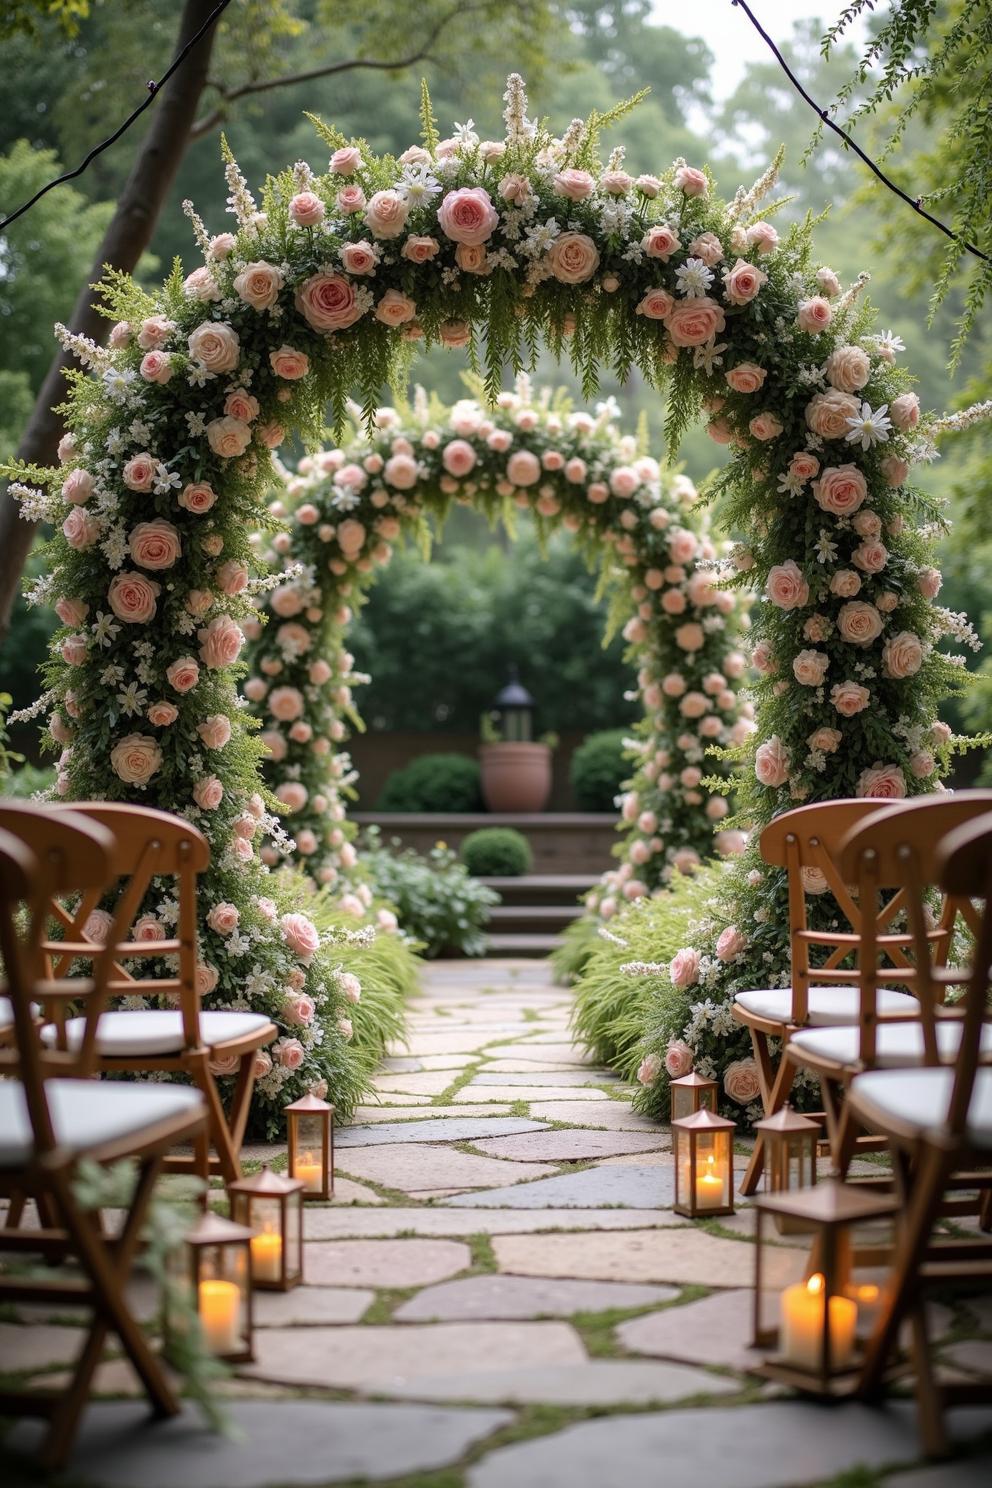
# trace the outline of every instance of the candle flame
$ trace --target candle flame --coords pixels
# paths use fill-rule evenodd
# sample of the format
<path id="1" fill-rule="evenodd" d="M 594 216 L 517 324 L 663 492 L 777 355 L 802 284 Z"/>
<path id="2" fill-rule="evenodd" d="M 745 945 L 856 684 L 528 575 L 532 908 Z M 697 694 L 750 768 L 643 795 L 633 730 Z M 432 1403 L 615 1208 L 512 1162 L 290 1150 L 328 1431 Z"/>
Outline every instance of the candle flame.
<path id="1" fill-rule="evenodd" d="M 820 1273 L 814 1273 L 807 1282 L 807 1291 L 811 1294 L 815 1295 L 820 1293 L 824 1290 L 825 1284 L 825 1277 Z"/>

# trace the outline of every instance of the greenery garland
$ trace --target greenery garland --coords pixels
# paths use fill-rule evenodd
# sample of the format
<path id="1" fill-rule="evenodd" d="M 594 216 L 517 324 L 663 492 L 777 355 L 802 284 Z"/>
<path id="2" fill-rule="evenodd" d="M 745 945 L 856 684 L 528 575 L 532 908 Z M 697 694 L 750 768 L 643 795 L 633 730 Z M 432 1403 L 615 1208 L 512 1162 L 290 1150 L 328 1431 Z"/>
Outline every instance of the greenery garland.
<path id="1" fill-rule="evenodd" d="M 251 842 L 266 806 L 255 790 L 260 752 L 233 691 L 253 559 L 247 535 L 259 527 L 272 450 L 291 427 L 316 440 L 329 403 L 339 433 L 355 391 L 371 430 L 380 386 L 403 375 L 412 341 L 468 347 L 495 402 L 506 366 L 531 365 L 541 342 L 572 360 L 590 397 L 602 365 L 624 380 L 635 366 L 666 395 L 671 446 L 701 409 L 732 457 L 713 489 L 727 496 L 727 521 L 749 538 L 736 549 L 737 582 L 758 589 L 755 659 L 761 671 L 753 762 L 735 826 L 757 826 L 800 800 L 907 795 L 937 788 L 952 742 L 936 717 L 937 703 L 962 672 L 937 646 L 946 634 L 969 639 L 967 623 L 939 608 L 930 540 L 941 514 L 907 483 L 912 463 L 934 453 L 894 337 L 878 333 L 858 299 L 867 276 L 847 291 L 812 256 L 812 223 L 797 224 L 783 240 L 758 205 L 775 182 L 776 166 L 729 204 L 716 200 L 708 173 L 678 160 L 665 173 L 630 178 L 619 147 L 603 162 L 599 134 L 630 106 L 571 124 L 559 138 L 529 119 L 523 82 L 514 75 L 506 87 L 505 140 L 481 141 L 468 123 L 441 140 L 425 93 L 422 142 L 393 160 L 314 121 L 332 156 L 322 175 L 303 162 L 266 182 L 260 205 L 227 150 L 228 199 L 237 230 L 212 237 L 188 208 L 204 263 L 184 278 L 179 266 L 155 297 L 114 276 L 103 290 L 115 324 L 108 350 L 63 334 L 87 370 L 73 375 L 63 471 L 16 469 L 25 515 L 62 524 L 33 599 L 58 606 L 62 620 L 49 673 L 52 739 L 65 746 L 58 786 L 63 795 L 142 799 L 183 811 L 206 827 L 216 857 L 204 898 L 203 951 L 226 1001 L 286 1005 L 287 987 L 327 1011 L 311 1025 L 312 1044 L 290 1033 L 286 1082 L 322 1080 L 342 1048 L 340 993 L 308 931 L 269 895 Z M 750 883 L 744 867 L 723 912 L 741 940 L 733 955 L 694 946 L 675 974 L 718 1003 L 740 978 L 784 975 L 784 918 L 775 882 Z"/>
<path id="2" fill-rule="evenodd" d="M 619 899 L 633 899 L 664 885 L 675 866 L 688 870 L 713 851 L 714 827 L 730 810 L 726 794 L 707 795 L 700 785 L 707 746 L 741 744 L 753 727 L 735 691 L 747 659 L 734 645 L 739 607 L 731 593 L 714 587 L 711 569 L 717 552 L 691 508 L 698 494 L 689 479 L 668 472 L 617 427 L 615 403 L 600 404 L 594 413 L 572 409 L 565 395 L 536 391 L 524 373 L 513 391 L 501 391 L 492 410 L 470 397 L 447 409 L 418 390 L 412 405 L 377 409 L 371 439 L 360 426 L 343 446 L 304 457 L 269 512 L 289 522 L 259 554 L 282 581 L 259 596 L 260 620 L 249 624 L 251 674 L 242 688 L 263 726 L 262 739 L 270 751 L 264 771 L 294 835 L 296 860 L 320 883 L 339 885 L 345 906 L 360 914 L 372 895 L 360 877 L 344 800 L 355 777 L 343 743 L 348 726 L 360 726 L 351 691 L 358 678 L 345 644 L 346 628 L 379 566 L 388 562 L 396 541 L 412 538 L 430 547 L 429 515 L 442 523 L 452 502 L 471 503 L 512 530 L 517 509 L 533 512 L 541 541 L 560 525 L 572 532 L 591 565 L 602 566 L 602 585 L 611 591 L 610 626 L 624 626 L 646 716 L 628 745 L 636 775 L 623 800 L 621 862 L 592 895 L 600 915 L 608 917 Z M 715 838 L 721 850 L 739 851 L 744 837 L 738 831 Z"/>

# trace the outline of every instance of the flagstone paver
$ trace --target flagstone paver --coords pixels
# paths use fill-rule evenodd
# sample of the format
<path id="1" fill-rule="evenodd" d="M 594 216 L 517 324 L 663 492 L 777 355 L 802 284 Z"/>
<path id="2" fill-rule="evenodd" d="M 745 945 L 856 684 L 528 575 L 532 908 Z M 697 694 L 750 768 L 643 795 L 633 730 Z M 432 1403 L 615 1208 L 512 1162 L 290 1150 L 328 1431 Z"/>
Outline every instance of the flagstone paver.
<path id="1" fill-rule="evenodd" d="M 336 1210 L 311 1206 L 306 1212 L 306 1233 L 312 1243 L 326 1239 L 398 1236 L 402 1235 L 451 1236 L 543 1233 L 552 1230 L 585 1231 L 596 1230 L 607 1232 L 684 1225 L 685 1221 L 668 1209 L 608 1209 L 576 1208 L 496 1209 L 467 1207 L 476 1195 L 466 1194 L 452 1202 L 452 1207 L 385 1207 L 374 1210 L 355 1208 Z"/>
<path id="2" fill-rule="evenodd" d="M 0 1327 L 0 1374 L 33 1371 L 52 1365 L 67 1364 L 74 1360 L 80 1351 L 84 1340 L 84 1333 L 78 1327 L 52 1326 L 34 1324 L 26 1326 L 3 1323 Z"/>
<path id="3" fill-rule="evenodd" d="M 425 1095 L 433 1097 L 442 1094 L 453 1082 L 457 1077 L 457 1072 L 445 1071 L 422 1071 L 410 1073 L 388 1074 L 378 1076 L 374 1083 L 374 1089 L 379 1092 L 391 1092 L 405 1095 Z"/>
<path id="4" fill-rule="evenodd" d="M 564 1122 L 585 1127 L 618 1131 L 630 1131 L 651 1132 L 657 1137 L 659 1133 L 658 1123 L 634 1113 L 628 1101 L 606 1098 L 595 1103 L 584 1103 L 578 1112 L 570 1102 L 559 1099 L 559 1092 L 548 1092 L 555 1095 L 555 1099 L 529 1102 L 529 1111 L 533 1118 L 547 1121 Z M 666 1149 L 669 1144 L 665 1138 Z"/>
<path id="5" fill-rule="evenodd" d="M 418 1144 L 410 1142 L 347 1148 L 339 1154 L 340 1165 L 351 1175 L 408 1193 L 441 1187 L 454 1188 L 483 1188 L 543 1177 L 555 1171 L 549 1163 L 508 1163 L 497 1158 L 464 1153 L 449 1146 Z"/>
<path id="6" fill-rule="evenodd" d="M 558 1366 L 585 1362 L 585 1352 L 578 1334 L 564 1321 L 517 1321 L 392 1325 L 337 1328 L 308 1328 L 304 1338 L 298 1329 L 264 1330 L 256 1340 L 256 1363 L 237 1367 L 239 1374 L 315 1387 L 359 1388 L 377 1392 L 392 1392 L 399 1388 L 422 1390 L 433 1376 L 460 1377 L 465 1383 L 471 1375 L 496 1369 L 515 1370 L 523 1359 L 530 1365 Z"/>
<path id="7" fill-rule="evenodd" d="M 397 1143 L 407 1141 L 418 1143 L 466 1141 L 491 1136 L 524 1134 L 548 1129 L 545 1124 L 525 1118 L 505 1116 L 491 1118 L 446 1107 L 437 1109 L 442 1113 L 436 1117 L 425 1114 L 422 1120 L 394 1124 L 384 1123 L 365 1128 L 359 1125 L 344 1128 L 337 1138 L 338 1149 L 377 1144 Z M 445 1113 L 450 1110 L 455 1112 L 450 1118 Z"/>
<path id="8" fill-rule="evenodd" d="M 591 1360 L 580 1364 L 557 1364 L 549 1368 L 527 1364 L 508 1370 L 489 1369 L 463 1376 L 434 1376 L 403 1385 L 385 1388 L 384 1393 L 411 1399 L 431 1399 L 483 1404 L 549 1404 L 569 1406 L 648 1406 L 684 1400 L 691 1396 L 736 1394 L 740 1387 L 735 1381 L 684 1366 L 621 1360 Z M 598 1488 L 616 1480 L 604 1479 Z"/>
<path id="9" fill-rule="evenodd" d="M 437 1119 L 449 1116 L 462 1118 L 469 1114 L 463 1108 L 447 1105 L 433 1105 L 426 1099 L 427 1111 L 421 1106 L 411 1106 L 404 1104 L 363 1105 L 356 1108 L 354 1115 L 355 1126 L 362 1126 L 368 1123 L 420 1121 Z M 510 1103 L 501 1102 L 490 1105 L 472 1106 L 471 1117 L 496 1116 L 509 1117 Z M 337 1145 L 361 1145 L 344 1134 L 353 1131 L 353 1127 L 343 1127 L 336 1134 Z M 403 1101 L 405 1097 L 397 1096 L 397 1101 Z"/>
<path id="10" fill-rule="evenodd" d="M 638 1308 L 672 1301 L 679 1293 L 671 1287 L 637 1285 L 615 1282 L 593 1282 L 522 1277 L 489 1274 L 467 1277 L 426 1288 L 400 1306 L 393 1315 L 398 1322 L 439 1321 L 478 1319 L 528 1319 L 552 1316 L 569 1317 L 578 1312 L 596 1312 L 616 1308 Z"/>
<path id="11" fill-rule="evenodd" d="M 423 1238 L 398 1239 L 344 1240 L 306 1243 L 304 1272 L 309 1281 L 327 1285 L 369 1287 L 397 1287 L 426 1286 L 452 1277 L 470 1265 L 471 1254 L 467 1246 L 456 1240 Z"/>
<path id="12" fill-rule="evenodd" d="M 539 1064 L 549 1063 L 568 1067 L 595 1068 L 595 1063 L 584 1048 L 568 1043 L 542 1044 L 521 1040 L 520 1041 L 495 1043 L 489 1047 L 488 1052 L 493 1058 L 504 1059 L 509 1057 L 519 1061 L 532 1061 Z"/>
<path id="13" fill-rule="evenodd" d="M 350 1285 L 339 1272 L 333 1278 L 342 1285 L 314 1285 L 324 1267 L 320 1259 L 313 1256 L 307 1245 L 307 1284 L 285 1292 L 257 1292 L 254 1299 L 255 1327 L 282 1327 L 298 1324 L 345 1324 L 358 1322 L 376 1298 L 373 1291 Z M 369 1285 L 381 1285 L 370 1276 Z"/>
<path id="14" fill-rule="evenodd" d="M 633 1208 L 656 1209 L 672 1203 L 674 1176 L 670 1158 L 665 1166 L 646 1165 L 620 1168 L 603 1165 L 542 1179 L 516 1187 L 506 1186 L 466 1195 L 450 1202 L 468 1207 L 561 1208 L 590 1208 L 600 1205 L 616 1205 Z"/>
<path id="15" fill-rule="evenodd" d="M 751 1284 L 754 1246 L 712 1236 L 688 1224 L 681 1228 L 611 1234 L 497 1236 L 492 1242 L 500 1270 L 515 1274 L 691 1284 L 735 1288 Z M 802 1253 L 782 1248 L 768 1251 L 766 1273 L 769 1286 L 783 1286 L 802 1278 L 804 1257 Z"/>
<path id="16" fill-rule="evenodd" d="M 533 1083 L 527 1086 L 481 1085 L 474 1081 L 460 1088 L 451 1100 L 456 1103 L 486 1102 L 495 1100 L 510 1101 L 540 1101 L 547 1097 L 548 1087 Z M 601 1090 L 578 1086 L 560 1088 L 555 1091 L 556 1099 L 561 1102 L 601 1103 L 610 1099 Z"/>
<path id="17" fill-rule="evenodd" d="M 494 1072 L 487 1066 L 474 1076 L 473 1084 L 482 1086 L 523 1087 L 535 1085 L 541 1087 L 563 1087 L 597 1085 L 619 1085 L 617 1078 L 599 1070 L 579 1071 L 566 1069 L 535 1073 L 529 1070 Z"/>
<path id="18" fill-rule="evenodd" d="M 631 1353 L 692 1362 L 702 1361 L 739 1370 L 747 1370 L 760 1360 L 760 1354 L 751 1349 L 753 1294 L 748 1288 L 718 1292 L 694 1302 L 627 1321 L 617 1327 L 617 1338 Z"/>
<path id="19" fill-rule="evenodd" d="M 638 1134 L 576 1128 L 568 1130 L 548 1130 L 513 1136 L 487 1138 L 472 1143 L 481 1151 L 495 1157 L 519 1161 L 555 1162 L 580 1161 L 617 1154 L 639 1153 L 669 1146 L 668 1139 L 657 1132 Z"/>

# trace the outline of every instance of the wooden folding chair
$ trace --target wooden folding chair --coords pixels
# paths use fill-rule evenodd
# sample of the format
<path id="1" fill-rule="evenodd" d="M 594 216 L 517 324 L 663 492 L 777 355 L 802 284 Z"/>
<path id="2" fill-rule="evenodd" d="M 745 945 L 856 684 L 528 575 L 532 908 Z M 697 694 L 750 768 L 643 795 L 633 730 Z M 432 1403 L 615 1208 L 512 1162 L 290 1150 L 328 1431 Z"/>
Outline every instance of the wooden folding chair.
<path id="1" fill-rule="evenodd" d="M 937 913 L 929 909 L 927 898 L 936 899 L 937 849 L 948 832 L 992 810 L 992 791 L 974 791 L 923 797 L 881 810 L 854 827 L 839 849 L 839 867 L 842 880 L 855 887 L 860 919 L 855 975 L 861 990 L 861 1007 L 857 1025 L 804 1029 L 792 1035 L 785 1051 L 788 1061 L 819 1076 L 833 1168 L 843 1176 L 858 1146 L 871 1145 L 875 1139 L 859 1136 L 854 1110 L 844 1101 L 844 1092 L 855 1075 L 871 1068 L 907 1068 L 956 1061 L 963 1025 L 954 1008 L 944 1004 L 946 989 L 967 981 L 969 972 L 948 965 L 958 924 L 975 935 L 979 926 L 979 914 L 970 900 L 944 894 Z M 882 984 L 910 991 L 920 1003 L 915 1019 L 904 1021 L 878 1019 L 878 989 Z M 905 912 L 908 934 L 891 933 L 893 903 Z M 983 1029 L 981 1058 L 992 1059 L 992 1028 Z M 944 1212 L 971 1212 L 964 1201 Z"/>
<path id="2" fill-rule="evenodd" d="M 946 895 L 984 902 L 965 999 L 960 1041 L 954 1066 L 938 1062 L 934 1038 L 936 1018 L 923 1010 L 930 1027 L 925 1066 L 911 1069 L 873 1069 L 853 1077 L 847 1098 L 863 1125 L 885 1136 L 892 1150 L 902 1207 L 887 1303 L 867 1348 L 860 1391 L 869 1398 L 881 1392 L 885 1367 L 897 1346 L 901 1327 L 908 1318 L 912 1325 L 912 1349 L 922 1440 L 928 1453 L 941 1456 L 947 1449 L 942 1410 L 950 1404 L 992 1403 L 992 1380 L 963 1384 L 936 1381 L 927 1331 L 925 1299 L 931 1289 L 958 1286 L 992 1289 L 992 1240 L 987 1236 L 934 1242 L 934 1231 L 946 1190 L 976 1165 L 975 1182 L 988 1182 L 992 1151 L 992 1069 L 980 1063 L 982 1040 L 989 1018 L 989 988 L 992 965 L 992 813 L 953 830 L 939 847 L 937 878 Z"/>
<path id="3" fill-rule="evenodd" d="M 42 1035 L 60 1048 L 75 1048 L 97 1069 L 110 1073 L 159 1071 L 187 1074 L 202 1091 L 210 1113 L 209 1146 L 191 1155 L 171 1154 L 165 1168 L 173 1172 L 220 1173 L 227 1184 L 241 1177 L 240 1156 L 254 1088 L 256 1052 L 277 1037 L 278 1030 L 266 1015 L 240 1010 L 202 1010 L 197 983 L 197 877 L 209 864 L 209 847 L 203 835 L 184 819 L 150 808 L 99 802 L 60 807 L 104 827 L 115 841 L 114 884 L 110 898 L 96 890 L 82 897 L 71 912 L 57 902 L 52 907 L 61 921 L 63 938 L 45 943 L 53 977 L 63 976 L 75 958 L 93 955 L 93 944 L 84 931 L 91 912 L 106 902 L 114 919 L 106 941 L 114 957 L 108 989 L 114 998 L 157 999 L 167 1005 L 153 1008 L 111 1008 L 95 1024 L 79 1017 L 55 1022 Z M 156 900 L 164 894 L 163 879 L 174 879 L 179 913 L 174 934 L 134 937 L 134 925 L 146 908 L 153 881 L 158 881 Z M 236 1059 L 235 1089 L 226 1113 L 214 1070 Z M 0 825 L 9 824 L 21 808 L 0 807 Z M 138 977 L 123 964 L 141 959 L 144 973 Z"/>
<path id="4" fill-rule="evenodd" d="M 761 832 L 759 847 L 765 863 L 786 870 L 791 956 L 791 986 L 739 991 L 731 1008 L 734 1019 L 749 1028 L 765 1116 L 775 1115 L 786 1104 L 795 1080 L 796 1066 L 782 1057 L 782 1049 L 793 1034 L 805 1026 L 857 1025 L 862 997 L 852 971 L 841 969 L 857 942 L 861 914 L 836 866 L 840 844 L 854 826 L 880 810 L 878 801 L 842 800 L 803 807 L 781 814 Z M 912 1017 L 916 1013 L 916 1001 L 906 993 L 884 990 L 879 993 L 879 1016 Z M 741 1187 L 742 1194 L 754 1194 L 761 1179 L 764 1141 L 759 1132 Z M 825 928 L 811 926 L 809 904 L 829 907 L 829 915 L 820 907 L 812 918 Z M 836 930 L 830 924 L 831 918 L 843 922 Z"/>
<path id="5" fill-rule="evenodd" d="M 39 1255 L 50 1262 L 74 1257 L 80 1274 L 0 1274 L 0 1302 L 49 1303 L 56 1309 L 81 1304 L 93 1313 L 69 1386 L 61 1391 L 0 1390 L 0 1415 L 38 1415 L 48 1421 L 41 1448 L 41 1462 L 50 1469 L 64 1464 L 109 1332 L 115 1333 L 142 1382 L 156 1416 L 176 1415 L 180 1406 L 125 1298 L 153 1185 L 168 1148 L 199 1137 L 207 1116 L 200 1091 L 175 1085 L 85 1080 L 79 1054 L 45 1046 L 33 1005 L 64 999 L 65 989 L 47 978 L 43 949 L 53 898 L 97 891 L 112 878 L 115 848 L 110 834 L 96 824 L 52 813 L 59 826 L 35 843 L 29 818 L 20 837 L 0 829 L 0 948 L 15 1025 L 16 1043 L 0 1053 L 0 1148 L 0 1197 L 31 1196 L 39 1209 L 40 1229 L 0 1229 L 0 1250 L 22 1259 Z M 103 1164 L 129 1158 L 136 1163 L 136 1184 L 122 1226 L 112 1238 L 103 1232 L 100 1214 L 81 1209 L 73 1189 L 77 1165 L 83 1157 Z M 76 978 L 78 997 L 89 1018 L 98 1019 L 107 994 L 106 962 L 95 961 L 90 978 Z"/>

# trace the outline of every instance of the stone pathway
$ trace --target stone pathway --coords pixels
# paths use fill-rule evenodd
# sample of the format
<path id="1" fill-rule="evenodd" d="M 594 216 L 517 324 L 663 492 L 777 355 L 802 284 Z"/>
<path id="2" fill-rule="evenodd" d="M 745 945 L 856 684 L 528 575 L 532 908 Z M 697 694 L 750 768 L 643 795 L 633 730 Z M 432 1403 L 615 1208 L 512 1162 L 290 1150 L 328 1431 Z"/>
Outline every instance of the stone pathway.
<path id="1" fill-rule="evenodd" d="M 570 1000 L 539 961 L 435 962 L 410 1012 L 409 1044 L 389 1050 L 372 1101 L 340 1135 L 336 1201 L 306 1207 L 306 1285 L 286 1295 L 259 1294 L 256 1360 L 224 1383 L 236 1438 L 210 1436 L 193 1410 L 148 1431 L 130 1366 L 111 1358 L 102 1364 L 67 1482 L 78 1488 L 242 1488 L 383 1484 L 393 1488 L 606 1488 L 655 1479 L 671 1488 L 712 1481 L 736 1488 L 805 1488 L 841 1482 L 854 1488 L 966 1488 L 992 1480 L 992 1409 L 960 1412 L 952 1420 L 962 1456 L 952 1464 L 926 1465 L 919 1457 L 913 1406 L 898 1401 L 877 1412 L 853 1405 L 828 1409 L 790 1398 L 750 1374 L 751 1213 L 695 1227 L 674 1214 L 670 1133 L 630 1113 L 630 1089 L 588 1061 L 569 1035 Z M 77 1329 L 26 1311 L 0 1320 L 0 1366 L 58 1387 L 80 1343 Z M 965 1378 L 988 1372 L 992 1353 L 992 1305 L 987 1301 L 934 1313 L 948 1369 Z M 38 1481 L 15 1454 L 34 1438 L 26 1422 L 0 1441 L 0 1481 L 12 1488 Z M 802 1274 L 803 1250 L 793 1239 L 772 1252 L 769 1281 L 784 1286 Z"/>

